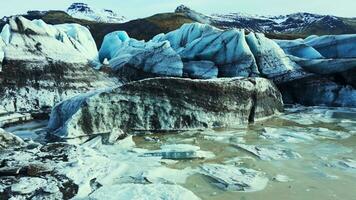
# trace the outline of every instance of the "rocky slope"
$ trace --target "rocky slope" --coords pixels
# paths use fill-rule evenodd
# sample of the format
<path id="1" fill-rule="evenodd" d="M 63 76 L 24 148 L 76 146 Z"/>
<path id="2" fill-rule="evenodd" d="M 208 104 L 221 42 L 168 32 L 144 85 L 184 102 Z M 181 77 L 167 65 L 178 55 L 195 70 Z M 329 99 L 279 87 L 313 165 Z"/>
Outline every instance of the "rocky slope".
<path id="1" fill-rule="evenodd" d="M 0 72 L 0 110 L 5 110 L 9 112 L 37 110 L 46 107 L 51 107 L 56 103 L 68 97 L 93 89 L 115 85 L 115 83 L 105 75 L 97 72 L 91 66 L 92 61 L 97 58 L 97 49 L 94 41 L 86 28 L 76 24 L 69 24 L 53 26 L 46 24 L 40 20 L 30 21 L 22 17 L 12 17 L 4 27 L 1 33 L 0 44 L 2 46 L 0 50 L 2 57 L 1 61 L 2 65 Z"/>
<path id="2" fill-rule="evenodd" d="M 113 11 L 108 9 L 104 9 L 100 10 L 94 9 L 88 6 L 88 4 L 82 3 L 73 3 L 66 11 L 68 14 L 75 18 L 87 20 L 92 21 L 107 23 L 122 23 L 127 21 L 127 19 L 123 16 L 121 16 L 117 13 Z"/>
<path id="3" fill-rule="evenodd" d="M 265 79 L 257 78 L 243 78 L 208 80 L 196 80 L 176 78 L 154 78 L 130 83 L 110 91 L 82 97 L 76 97 L 63 102 L 55 107 L 52 112 L 48 128 L 58 137 L 73 142 L 82 142 L 94 136 L 104 134 L 112 134 L 117 135 L 120 130 L 129 134 L 139 131 L 147 131 L 151 132 L 162 131 L 174 131 L 223 127 L 233 127 L 253 121 L 257 119 L 275 114 L 283 110 L 282 97 L 272 82 Z"/>

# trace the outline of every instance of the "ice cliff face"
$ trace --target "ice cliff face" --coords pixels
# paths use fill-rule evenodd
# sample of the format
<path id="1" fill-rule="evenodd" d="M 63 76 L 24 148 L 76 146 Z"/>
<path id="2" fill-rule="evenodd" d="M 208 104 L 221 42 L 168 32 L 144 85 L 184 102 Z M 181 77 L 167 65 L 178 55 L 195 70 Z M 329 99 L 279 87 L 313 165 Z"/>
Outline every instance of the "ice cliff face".
<path id="1" fill-rule="evenodd" d="M 173 50 L 168 42 L 151 42 L 138 41 L 129 37 L 124 31 L 116 31 L 105 36 L 102 46 L 99 52 L 99 60 L 102 62 L 109 60 L 109 64 L 118 76 L 125 80 L 136 80 L 150 77 L 161 76 L 166 76 L 181 77 L 183 72 L 183 64 L 178 54 Z"/>
<path id="2" fill-rule="evenodd" d="M 356 39 L 356 35 L 331 35 L 329 36 L 311 36 L 305 39 L 301 39 L 290 41 L 279 40 L 277 42 L 291 58 L 305 70 L 312 73 L 312 76 L 293 82 L 282 84 L 280 88 L 287 102 L 296 102 L 307 105 L 323 105 L 356 107 L 356 49 L 355 45 Z"/>
<path id="3" fill-rule="evenodd" d="M 225 127 L 233 127 L 250 122 L 258 118 L 269 116 L 282 111 L 283 107 L 280 93 L 272 83 L 266 79 L 258 78 L 231 78 L 207 80 L 197 80 L 177 78 L 153 78 L 130 83 L 109 91 L 93 95 L 80 96 L 60 103 L 53 109 L 48 127 L 56 136 L 70 141 L 81 142 L 96 135 L 113 133 L 120 129 L 125 133 L 132 133 L 136 131 L 173 131 Z"/>
<path id="4" fill-rule="evenodd" d="M 151 40 L 147 42 L 141 41 L 137 41 L 128 37 L 126 33 L 122 32 L 112 33 L 106 36 L 99 53 L 99 58 L 102 63 L 106 60 L 110 61 L 106 67 L 109 67 L 121 75 L 127 75 L 129 70 L 134 71 L 140 70 L 141 74 L 134 78 L 139 79 L 149 76 L 174 76 L 207 79 L 221 77 L 252 77 L 261 76 L 283 81 L 295 78 L 295 72 L 300 70 L 297 65 L 289 59 L 280 47 L 273 41 L 266 38 L 261 34 L 250 34 L 247 38 L 243 30 L 236 29 L 225 31 L 212 27 L 213 26 L 196 23 L 184 25 L 179 29 L 166 34 L 159 34 Z M 279 78 L 283 75 L 283 79 Z"/>
<path id="5" fill-rule="evenodd" d="M 111 10 L 107 9 L 103 9 L 99 10 L 97 9 L 93 9 L 86 4 L 84 3 L 73 3 L 67 10 L 68 14 L 75 18 L 83 19 L 93 21 L 109 23 L 121 23 L 127 21 L 127 19 L 123 16 L 121 16 L 117 13 Z"/>
<path id="6" fill-rule="evenodd" d="M 22 17 L 12 17 L 3 29 L 1 33 L 0 46 L 0 55 L 2 66 L 0 73 L 0 108 L 7 111 L 25 111 L 39 109 L 43 107 L 51 107 L 57 102 L 71 96 L 91 89 L 113 85 L 113 81 L 109 80 L 106 76 L 93 70 L 90 65 L 97 57 L 97 49 L 94 41 L 88 29 L 76 24 L 66 24 L 53 26 L 45 24 L 42 20 L 38 20 L 30 21 Z"/>

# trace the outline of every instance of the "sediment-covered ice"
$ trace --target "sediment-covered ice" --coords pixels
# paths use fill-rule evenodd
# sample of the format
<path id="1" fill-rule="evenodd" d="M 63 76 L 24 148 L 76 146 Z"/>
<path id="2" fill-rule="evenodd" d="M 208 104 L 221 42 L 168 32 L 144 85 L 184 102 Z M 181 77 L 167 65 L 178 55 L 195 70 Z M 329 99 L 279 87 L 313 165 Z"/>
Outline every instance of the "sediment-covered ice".
<path id="1" fill-rule="evenodd" d="M 235 146 L 246 151 L 254 155 L 259 158 L 259 159 L 268 161 L 275 160 L 285 160 L 301 158 L 301 155 L 293 151 L 293 150 L 282 147 L 273 146 L 269 147 L 250 145 L 242 144 L 238 144 Z"/>
<path id="2" fill-rule="evenodd" d="M 272 141 L 276 141 L 283 142 L 292 143 L 309 142 L 314 140 L 314 138 L 308 134 L 306 130 L 305 131 L 301 130 L 300 131 L 296 131 L 297 127 L 289 128 L 274 128 L 266 127 L 262 133 L 261 134 L 261 138 L 268 139 Z"/>
<path id="3" fill-rule="evenodd" d="M 33 111 L 52 107 L 57 103 L 76 94 L 103 87 L 109 87 L 114 85 L 118 82 L 110 78 L 106 75 L 93 69 L 91 64 L 97 60 L 98 53 L 95 41 L 86 27 L 76 24 L 50 25 L 41 20 L 35 20 L 31 21 L 19 16 L 14 16 L 9 19 L 8 24 L 5 25 L 1 33 L 0 39 L 3 43 L 0 52 L 3 52 L 5 63 L 1 58 L 2 65 L 0 75 L 0 87 L 4 89 L 0 91 L 0 105 L 6 112 Z"/>
<path id="4" fill-rule="evenodd" d="M 222 189 L 231 191 L 250 192 L 254 192 L 262 190 L 267 186 L 268 180 L 265 176 L 263 172 L 258 171 L 251 169 L 227 165 L 213 164 L 204 164 L 201 168 L 200 174 L 201 173 L 213 179 L 213 183 L 218 187 Z"/>
<path id="5" fill-rule="evenodd" d="M 100 137 L 99 137 L 81 146 L 69 154 L 70 164 L 64 162 L 59 171 L 64 174 L 73 179 L 75 183 L 79 185 L 78 198 L 85 197 L 94 191 L 91 180 L 95 179 L 98 184 L 102 185 L 103 189 L 112 187 L 110 186 L 121 187 L 117 185 L 128 184 L 137 184 L 137 188 L 144 187 L 139 184 L 152 184 L 152 188 L 159 188 L 160 184 L 165 183 L 169 184 L 184 183 L 187 177 L 195 171 L 189 169 L 181 170 L 172 169 L 162 166 L 161 161 L 161 157 L 146 157 L 141 155 L 149 151 L 148 150 L 135 148 L 134 143 L 131 136 L 123 141 L 125 144 L 120 143 L 112 145 L 103 145 Z M 94 193 L 97 195 L 104 195 L 105 193 L 101 193 L 99 188 L 99 191 Z M 120 191 L 116 190 L 115 194 L 119 195 L 123 193 Z"/>
<path id="6" fill-rule="evenodd" d="M 25 142 L 22 139 L 15 135 L 14 135 L 11 133 L 6 132 L 4 129 L 0 128 L 0 150 L 4 149 L 8 149 L 16 147 L 20 147 Z"/>
<path id="7" fill-rule="evenodd" d="M 294 127 L 286 128 L 280 127 L 282 128 L 274 128 L 266 127 L 262 133 L 261 134 L 261 138 L 268 139 L 272 141 L 277 141 L 281 142 L 294 143 L 308 142 L 313 141 L 319 139 L 331 139 L 329 140 L 345 139 L 351 137 L 351 134 L 348 133 L 343 131 L 338 131 L 332 130 L 325 128 L 310 128 L 312 127 L 306 128 Z"/>
<path id="8" fill-rule="evenodd" d="M 276 88 L 271 82 L 261 78 L 232 78 L 205 80 L 196 80 L 177 78 L 154 78 L 133 82 L 116 88 L 109 92 L 103 92 L 87 98 L 82 104 L 76 98 L 65 101 L 57 105 L 52 111 L 51 117 L 48 128 L 55 135 L 63 139 L 83 138 L 84 140 L 99 134 L 112 133 L 116 128 L 127 133 L 147 131 L 151 132 L 158 131 L 168 131 L 204 129 L 218 127 L 237 127 L 250 121 L 278 113 L 282 108 L 281 98 Z"/>

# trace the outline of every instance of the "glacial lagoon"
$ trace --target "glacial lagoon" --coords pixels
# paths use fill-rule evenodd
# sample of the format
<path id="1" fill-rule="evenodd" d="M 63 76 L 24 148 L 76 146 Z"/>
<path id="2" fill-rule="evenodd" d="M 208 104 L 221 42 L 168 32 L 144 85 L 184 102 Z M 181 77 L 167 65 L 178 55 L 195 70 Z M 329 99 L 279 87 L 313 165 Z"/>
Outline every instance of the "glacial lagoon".
<path id="1" fill-rule="evenodd" d="M 223 129 L 194 131 L 175 133 L 158 133 L 147 135 L 139 135 L 132 137 L 136 148 L 147 150 L 144 156 L 166 156 L 161 162 L 166 168 L 177 170 L 172 173 L 161 173 L 159 182 L 170 184 L 172 179 L 180 181 L 173 181 L 192 192 L 201 199 L 214 200 L 238 199 L 244 200 L 281 199 L 300 200 L 298 199 L 347 200 L 356 199 L 354 184 L 356 180 L 356 109 L 320 107 L 299 107 L 289 106 L 283 114 L 259 121 L 246 127 L 235 129 Z M 37 121 L 8 128 L 6 129 L 22 137 L 35 139 L 36 132 L 42 132 L 46 125 L 45 121 Z M 170 156 L 169 148 L 161 148 L 171 146 L 182 147 Z M 197 149 L 201 153 L 196 155 Z M 165 154 L 159 154 L 166 150 Z"/>

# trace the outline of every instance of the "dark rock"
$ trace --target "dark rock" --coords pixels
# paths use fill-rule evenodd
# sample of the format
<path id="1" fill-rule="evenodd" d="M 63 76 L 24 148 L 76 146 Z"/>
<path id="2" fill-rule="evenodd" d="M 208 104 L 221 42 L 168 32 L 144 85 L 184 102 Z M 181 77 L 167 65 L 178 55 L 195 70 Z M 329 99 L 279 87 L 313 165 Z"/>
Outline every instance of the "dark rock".
<path id="1" fill-rule="evenodd" d="M 4 130 L 0 128 L 0 150 L 3 149 L 18 147 L 24 144 L 24 141 L 20 138 L 12 134 L 7 132 Z"/>

